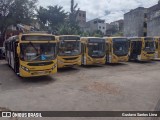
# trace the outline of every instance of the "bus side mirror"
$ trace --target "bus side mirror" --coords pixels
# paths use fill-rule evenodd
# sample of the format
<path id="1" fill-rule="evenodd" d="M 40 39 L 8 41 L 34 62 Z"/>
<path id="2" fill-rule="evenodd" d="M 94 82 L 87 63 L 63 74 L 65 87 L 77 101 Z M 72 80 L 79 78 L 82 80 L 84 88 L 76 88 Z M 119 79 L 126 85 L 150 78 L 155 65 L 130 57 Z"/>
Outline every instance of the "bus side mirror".
<path id="1" fill-rule="evenodd" d="M 20 55 L 20 48 L 18 44 L 17 49 L 17 53 L 19 57 Z"/>

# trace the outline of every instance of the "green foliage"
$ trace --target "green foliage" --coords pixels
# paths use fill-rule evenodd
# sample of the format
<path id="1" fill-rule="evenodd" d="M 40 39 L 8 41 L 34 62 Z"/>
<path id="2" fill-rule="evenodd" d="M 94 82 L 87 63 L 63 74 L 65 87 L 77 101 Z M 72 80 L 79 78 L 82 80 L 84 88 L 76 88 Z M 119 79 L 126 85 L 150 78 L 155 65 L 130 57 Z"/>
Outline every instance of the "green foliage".
<path id="1" fill-rule="evenodd" d="M 119 36 L 117 37 L 122 36 L 123 36 L 123 32 L 121 32 L 114 34 L 111 36 L 115 37 Z"/>
<path id="2" fill-rule="evenodd" d="M 13 25 L 20 24 L 18 23 L 30 24 L 31 21 L 34 17 L 34 13 L 35 15 L 34 11 L 36 7 L 37 0 L 0 0 L 0 32 L 4 35 L 8 27 L 8 26 Z"/>
<path id="3" fill-rule="evenodd" d="M 70 12 L 68 13 L 63 10 L 63 7 L 59 6 L 55 5 L 57 6 L 49 6 L 46 8 L 40 7 L 37 11 L 37 19 L 38 19 L 41 26 L 41 29 L 44 30 L 48 30 L 52 32 L 52 33 L 63 34 L 81 34 L 80 29 L 77 22 L 76 23 L 76 18 L 78 14 L 79 10 L 79 9 L 77 10 L 78 3 L 77 5 L 76 3 L 75 5 L 74 0 L 71 0 L 71 3 Z"/>
<path id="4" fill-rule="evenodd" d="M 103 35 L 102 31 L 98 30 L 94 31 L 92 35 L 95 37 L 103 37 Z"/>
<path id="5" fill-rule="evenodd" d="M 77 2 L 75 5 L 74 0 L 71 0 L 71 6 L 69 15 L 69 19 L 70 23 L 72 26 L 76 26 L 77 24 L 76 18 L 79 12 L 79 10 L 80 9 L 76 10 L 78 6 Z"/>
<path id="6" fill-rule="evenodd" d="M 82 31 L 81 36 L 85 37 L 89 37 L 90 35 L 91 34 L 87 31 L 88 32 L 83 32 Z"/>
<path id="7" fill-rule="evenodd" d="M 49 6 L 46 8 L 40 7 L 37 11 L 37 17 L 43 30 L 47 28 L 50 29 L 51 29 L 52 32 L 57 32 L 57 31 L 61 25 L 62 24 L 65 22 L 65 18 L 67 17 L 67 13 L 63 10 L 63 7 L 59 6 L 55 5 L 57 6 Z"/>
<path id="8" fill-rule="evenodd" d="M 75 27 L 74 25 L 74 27 L 68 22 L 66 22 L 60 26 L 58 32 L 59 30 L 58 34 L 71 35 L 72 34 L 76 35 L 81 34 L 81 30 L 80 32 L 79 27 Z"/>

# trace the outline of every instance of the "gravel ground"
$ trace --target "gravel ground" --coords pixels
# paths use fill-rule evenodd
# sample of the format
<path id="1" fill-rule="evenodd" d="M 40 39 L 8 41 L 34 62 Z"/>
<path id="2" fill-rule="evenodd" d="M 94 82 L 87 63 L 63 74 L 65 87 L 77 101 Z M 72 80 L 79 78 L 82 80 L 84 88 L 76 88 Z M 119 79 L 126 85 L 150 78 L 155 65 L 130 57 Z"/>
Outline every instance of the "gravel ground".
<path id="1" fill-rule="evenodd" d="M 132 62 L 119 64 L 99 66 L 78 67 L 65 69 L 61 69 L 56 75 L 42 77 L 30 78 L 21 78 L 17 76 L 7 64 L 5 61 L 0 61 L 0 111 L 4 109 L 8 109 L 12 111 L 154 111 L 152 110 L 160 111 L 160 61 L 148 62 Z M 43 118 L 40 120 L 151 120 L 151 118 Z M 27 118 L 20 118 L 17 120 L 38 120 L 41 118 Z M 155 120 L 160 120 L 156 118 Z"/>

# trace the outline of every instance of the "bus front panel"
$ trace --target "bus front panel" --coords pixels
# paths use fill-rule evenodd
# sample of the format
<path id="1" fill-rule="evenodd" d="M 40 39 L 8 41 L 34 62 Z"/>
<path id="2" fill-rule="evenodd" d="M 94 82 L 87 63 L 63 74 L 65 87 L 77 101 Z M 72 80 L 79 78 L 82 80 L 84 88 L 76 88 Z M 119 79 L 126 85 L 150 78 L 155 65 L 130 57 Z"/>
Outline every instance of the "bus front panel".
<path id="1" fill-rule="evenodd" d="M 58 68 L 69 67 L 70 67 L 77 65 L 81 65 L 81 46 L 80 37 L 76 36 L 60 36 L 59 39 L 58 58 Z"/>
<path id="2" fill-rule="evenodd" d="M 101 64 L 105 64 L 106 60 L 105 58 L 106 56 L 105 52 L 106 50 L 105 41 L 104 39 L 96 38 L 90 38 L 88 41 L 87 46 L 85 58 L 86 62 L 86 65 Z"/>
<path id="3" fill-rule="evenodd" d="M 21 43 L 20 46 L 20 59 L 19 72 L 20 76 L 25 77 L 40 76 L 54 74 L 57 72 L 57 61 L 56 56 L 57 58 L 56 49 L 56 43 L 34 43 L 31 42 L 27 43 Z"/>
<path id="4" fill-rule="evenodd" d="M 110 47 L 110 50 L 111 48 L 108 58 L 107 62 L 108 61 L 110 63 L 126 62 L 127 62 L 129 58 L 129 42 L 127 38 L 109 38 L 111 39 L 109 43 Z"/>

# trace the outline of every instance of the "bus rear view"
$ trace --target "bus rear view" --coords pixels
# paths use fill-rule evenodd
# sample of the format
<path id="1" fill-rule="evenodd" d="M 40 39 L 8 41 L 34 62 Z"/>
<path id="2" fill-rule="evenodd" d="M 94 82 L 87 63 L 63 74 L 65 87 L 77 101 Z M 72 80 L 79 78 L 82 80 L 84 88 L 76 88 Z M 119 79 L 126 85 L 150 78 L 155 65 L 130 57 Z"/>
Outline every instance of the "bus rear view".
<path id="1" fill-rule="evenodd" d="M 105 39 L 99 38 L 83 37 L 85 38 L 81 38 L 82 46 L 82 64 L 85 65 L 103 64 L 105 64 L 106 59 L 105 61 L 106 54 L 105 56 L 106 47 L 105 44 Z"/>

